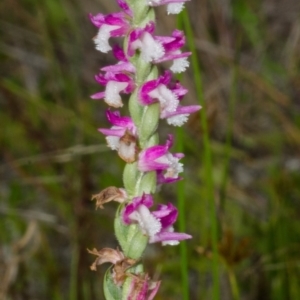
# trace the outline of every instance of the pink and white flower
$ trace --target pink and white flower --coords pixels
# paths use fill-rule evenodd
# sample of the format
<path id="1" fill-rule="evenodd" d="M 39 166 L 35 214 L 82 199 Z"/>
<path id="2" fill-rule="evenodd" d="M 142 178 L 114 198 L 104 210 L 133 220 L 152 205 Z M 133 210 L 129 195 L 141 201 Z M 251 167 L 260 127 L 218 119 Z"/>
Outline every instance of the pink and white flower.
<path id="1" fill-rule="evenodd" d="M 201 105 L 196 105 L 184 106 L 178 105 L 175 111 L 173 112 L 162 112 L 160 116 L 162 119 L 166 119 L 166 120 L 169 125 L 177 126 L 181 126 L 187 121 L 190 114 L 195 112 L 201 109 Z M 177 81 L 173 87 L 171 87 L 172 92 L 178 97 L 179 101 L 181 101 L 182 100 L 184 95 L 189 91 L 186 89 Z"/>
<path id="2" fill-rule="evenodd" d="M 156 102 L 160 103 L 160 119 L 166 119 L 168 124 L 176 126 L 181 126 L 187 121 L 190 114 L 197 111 L 202 107 L 198 105 L 184 106 L 178 105 L 183 97 L 188 91 L 177 81 L 172 87 L 170 83 L 171 77 L 171 73 L 166 70 L 165 74 L 154 80 L 151 80 L 142 85 L 139 91 L 138 96 L 139 100 L 142 105 L 150 105 Z"/>
<path id="3" fill-rule="evenodd" d="M 103 99 L 110 106 L 117 108 L 122 107 L 123 105 L 120 94 L 121 92 L 127 94 L 132 92 L 135 88 L 135 83 L 133 77 L 135 72 L 135 68 L 127 59 L 124 54 L 123 50 L 118 46 L 114 46 L 113 51 L 114 56 L 120 61 L 117 64 L 108 66 L 101 68 L 101 71 L 105 72 L 105 74 L 100 74 L 95 76 L 96 81 L 100 84 L 105 86 L 105 90 L 103 92 L 99 92 L 91 96 L 92 99 Z"/>
<path id="4" fill-rule="evenodd" d="M 153 35 L 155 29 L 155 25 L 153 21 L 148 23 L 145 28 L 137 28 L 131 31 L 129 37 L 127 53 L 131 58 L 135 54 L 136 50 L 140 51 L 142 59 L 147 62 L 151 62 L 160 59 L 165 53 L 164 47 L 162 46 L 161 42 L 156 39 Z"/>
<path id="5" fill-rule="evenodd" d="M 142 105 L 149 105 L 156 102 L 160 102 L 161 113 L 170 113 L 175 112 L 179 103 L 178 96 L 172 90 L 167 87 L 170 82 L 171 78 L 171 71 L 166 71 L 164 75 L 161 76 L 157 79 L 151 80 L 143 84 L 138 92 L 138 96 L 139 100 Z"/>
<path id="6" fill-rule="evenodd" d="M 183 164 L 178 161 L 185 155 L 181 153 L 177 153 L 173 154 L 169 152 L 169 150 L 173 143 L 173 136 L 169 135 L 165 145 L 156 145 L 145 149 L 139 154 L 138 163 L 138 169 L 143 172 L 157 171 L 163 179 L 167 182 L 172 182 L 176 181 L 180 179 L 179 173 L 183 172 Z"/>
<path id="7" fill-rule="evenodd" d="M 133 198 L 133 201 L 127 205 L 124 209 L 122 213 L 123 222 L 128 225 L 134 223 L 138 223 L 143 233 L 149 237 L 149 243 L 161 242 L 163 246 L 164 245 L 177 245 L 179 241 L 191 238 L 191 236 L 187 234 L 174 232 L 174 228 L 173 225 L 176 221 L 178 216 L 178 211 L 174 205 L 170 203 L 166 205 L 159 205 L 157 210 L 152 212 L 148 209 L 153 206 L 153 197 L 149 194 L 145 194 L 142 196 Z"/>
<path id="8" fill-rule="evenodd" d="M 168 14 L 176 14 L 181 11 L 188 0 L 146 0 L 135 5 L 130 0 L 116 0 L 122 11 L 106 15 L 102 14 L 90 15 L 91 22 L 98 28 L 98 32 L 94 39 L 97 50 L 106 53 L 111 50 L 116 58 L 118 63 L 101 68 L 101 72 L 94 77 L 98 83 L 104 86 L 103 90 L 91 96 L 92 99 L 103 99 L 109 106 L 118 108 L 123 106 L 121 94 L 132 94 L 129 110 L 133 117 L 121 116 L 119 111 L 106 110 L 106 116 L 111 125 L 111 128 L 99 128 L 98 131 L 105 135 L 108 147 L 118 152 L 119 156 L 129 164 L 125 170 L 124 184 L 127 190 L 110 187 L 92 197 L 97 200 L 96 207 L 102 208 L 104 204 L 110 201 L 116 201 L 122 203 L 121 210 L 117 211 L 115 231 L 118 239 L 127 256 L 118 250 L 104 248 L 101 252 L 95 249 L 88 251 L 98 257 L 92 266 L 93 271 L 99 265 L 105 262 L 110 262 L 114 265 L 110 274 L 114 284 L 126 299 L 153 300 L 161 283 L 150 280 L 148 274 L 137 268 L 132 268 L 138 261 L 144 250 L 144 240 L 153 243 L 159 242 L 163 245 L 178 245 L 179 241 L 192 238 L 188 234 L 175 232 L 173 225 L 176 221 L 178 216 L 178 209 L 171 203 L 158 205 L 156 210 L 152 210 L 153 202 L 152 194 L 145 194 L 141 196 L 129 197 L 133 191 L 141 195 L 140 190 L 154 191 L 156 186 L 180 180 L 179 174 L 183 171 L 183 165 L 180 160 L 185 154 L 169 152 L 173 142 L 173 136 L 169 135 L 164 145 L 154 145 L 159 112 L 161 119 L 166 119 L 167 123 L 176 126 L 180 126 L 187 121 L 188 115 L 200 109 L 199 105 L 182 106 L 180 102 L 187 91 L 179 82 L 171 82 L 171 72 L 178 73 L 185 71 L 189 64 L 187 58 L 192 53 L 181 50 L 185 43 L 185 37 L 182 31 L 176 30 L 169 36 L 158 36 L 154 35 L 155 25 L 153 11 L 150 7 L 166 5 Z M 156 79 L 156 71 L 151 65 L 171 60 L 171 69 Z M 140 228 L 140 234 L 134 240 L 129 236 L 124 235 L 124 225 L 137 224 L 135 228 Z M 110 41 L 112 37 L 125 37 L 124 50 L 117 46 L 111 46 Z M 105 291 L 111 292 L 115 290 L 111 283 L 104 282 Z M 150 108 L 140 109 L 139 105 L 146 106 L 158 103 Z M 151 147 L 145 148 L 144 139 L 148 140 Z M 142 140 L 138 145 L 139 135 Z M 136 178 L 137 171 L 140 175 Z"/>
<path id="9" fill-rule="evenodd" d="M 171 37 L 158 36 L 157 35 L 156 40 L 160 42 L 164 48 L 165 52 L 164 56 L 156 60 L 155 59 L 155 63 L 158 63 L 169 60 L 173 60 L 173 64 L 170 68 L 171 71 L 175 73 L 179 73 L 184 72 L 189 65 L 187 58 L 192 53 L 190 52 L 186 52 L 182 53 L 180 49 L 180 48 L 184 46 L 185 42 L 185 36 L 183 32 L 179 30 L 174 30 Z"/>
<path id="10" fill-rule="evenodd" d="M 122 107 L 123 103 L 120 94 L 121 92 L 127 94 L 132 92 L 135 88 L 135 83 L 131 76 L 124 73 L 115 73 L 110 71 L 103 74 L 99 74 L 95 76 L 96 81 L 100 84 L 105 86 L 105 91 L 97 93 L 91 96 L 92 99 L 103 99 L 110 106 L 117 108 Z"/>
<path id="11" fill-rule="evenodd" d="M 124 0 L 118 0 L 118 4 L 123 10 L 123 12 L 114 13 L 106 15 L 100 13 L 94 16 L 91 13 L 89 16 L 91 21 L 95 26 L 99 28 L 97 35 L 93 39 L 96 46 L 96 49 L 104 53 L 106 53 L 112 49 L 108 41 L 110 37 L 116 37 L 125 36 L 129 32 L 131 27 L 130 22 L 132 16 L 132 12 L 127 4 Z"/>
<path id="12" fill-rule="evenodd" d="M 137 153 L 136 145 L 137 129 L 130 117 L 121 117 L 119 111 L 112 112 L 107 109 L 106 114 L 108 121 L 113 125 L 110 129 L 100 128 L 99 127 L 98 131 L 104 134 L 109 147 L 113 150 L 117 150 L 120 157 L 127 162 L 131 162 L 135 161 L 136 157 L 136 151 Z"/>

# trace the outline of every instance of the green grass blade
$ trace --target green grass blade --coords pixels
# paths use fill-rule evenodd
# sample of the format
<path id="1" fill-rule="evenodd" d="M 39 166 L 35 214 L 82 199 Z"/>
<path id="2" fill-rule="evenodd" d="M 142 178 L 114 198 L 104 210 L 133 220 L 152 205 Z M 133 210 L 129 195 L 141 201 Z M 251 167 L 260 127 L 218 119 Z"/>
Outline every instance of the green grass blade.
<path id="1" fill-rule="evenodd" d="M 206 189 L 206 197 L 209 202 L 209 214 L 211 222 L 211 236 L 213 252 L 212 262 L 213 284 L 213 300 L 220 299 L 218 261 L 218 252 L 217 248 L 218 236 L 218 223 L 217 219 L 215 203 L 214 198 L 214 187 L 212 169 L 212 157 L 208 127 L 206 108 L 204 98 L 202 78 L 195 45 L 194 40 L 194 36 L 193 32 L 188 15 L 188 13 L 185 9 L 183 16 L 185 30 L 187 37 L 189 48 L 192 52 L 191 61 L 195 83 L 198 100 L 203 109 L 200 110 L 201 124 L 203 132 L 204 154 L 204 159 L 205 177 L 204 177 Z"/>
<path id="2" fill-rule="evenodd" d="M 181 275 L 182 297 L 183 300 L 190 300 L 189 294 L 189 290 L 188 267 L 188 263 L 187 244 L 183 241 L 180 245 L 180 263 Z M 178 219 L 179 227 L 179 232 L 186 232 L 186 225 L 185 202 L 185 185 L 184 180 L 177 183 L 177 199 L 179 214 L 179 221 Z M 178 152 L 184 153 L 184 138 L 183 131 L 182 127 L 178 127 L 176 133 L 176 148 Z M 183 17 L 180 13 L 177 17 L 177 28 L 181 30 L 183 29 Z M 179 81 L 183 78 L 182 73 L 176 76 Z"/>
<path id="3" fill-rule="evenodd" d="M 189 300 L 189 291 L 188 270 L 188 266 L 187 247 L 186 242 L 180 242 L 180 261 L 181 275 L 182 297 L 183 300 Z M 179 214 L 178 225 L 179 223 L 179 232 L 186 232 L 186 224 L 185 203 L 185 199 L 184 180 L 177 182 L 177 199 Z M 176 136 L 177 146 L 176 148 L 178 152 L 184 152 L 184 143 L 183 132 L 182 128 L 178 128 Z"/>

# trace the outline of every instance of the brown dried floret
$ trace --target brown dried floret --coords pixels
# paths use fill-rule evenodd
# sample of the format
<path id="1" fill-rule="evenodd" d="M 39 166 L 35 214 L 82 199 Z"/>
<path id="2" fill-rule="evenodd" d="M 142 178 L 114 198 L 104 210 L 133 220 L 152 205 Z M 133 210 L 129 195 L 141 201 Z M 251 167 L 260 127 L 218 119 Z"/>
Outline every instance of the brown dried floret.
<path id="1" fill-rule="evenodd" d="M 136 137 L 133 135 L 132 135 L 130 131 L 126 130 L 125 134 L 120 138 L 119 145 L 118 153 L 119 155 L 125 162 L 130 163 L 134 162 L 136 160 L 137 156 L 137 148 Z"/>
<path id="2" fill-rule="evenodd" d="M 92 196 L 91 200 L 96 200 L 96 210 L 97 208 L 104 209 L 103 204 L 107 203 L 111 201 L 115 201 L 120 203 L 124 203 L 122 202 L 126 201 L 127 197 L 126 191 L 124 189 L 111 186 L 111 187 L 106 188 L 99 193 Z"/>
<path id="3" fill-rule="evenodd" d="M 112 277 L 116 285 L 121 286 L 129 275 L 130 274 L 126 273 L 129 268 L 136 264 L 137 260 L 131 259 L 124 256 L 123 252 L 117 249 L 105 248 L 102 249 L 98 251 L 98 250 L 94 248 L 93 250 L 86 249 L 89 253 L 97 256 L 96 260 L 94 262 L 90 267 L 91 270 L 96 271 L 97 269 L 97 265 L 100 265 L 108 262 L 114 265 L 112 269 Z"/>

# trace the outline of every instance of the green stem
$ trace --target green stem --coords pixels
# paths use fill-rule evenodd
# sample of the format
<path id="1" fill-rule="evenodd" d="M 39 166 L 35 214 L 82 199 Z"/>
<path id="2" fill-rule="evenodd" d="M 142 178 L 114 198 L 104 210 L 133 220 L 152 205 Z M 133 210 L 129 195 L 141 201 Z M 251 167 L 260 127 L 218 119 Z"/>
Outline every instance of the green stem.
<path id="1" fill-rule="evenodd" d="M 236 277 L 234 272 L 232 268 L 230 267 L 228 267 L 228 274 L 231 288 L 233 299 L 234 300 L 239 300 L 240 298 L 238 285 Z"/>
<path id="2" fill-rule="evenodd" d="M 184 25 L 187 33 L 187 37 L 189 46 L 193 54 L 191 57 L 196 89 L 199 101 L 202 107 L 200 111 L 201 121 L 202 130 L 203 130 L 205 174 L 205 180 L 207 197 L 209 202 L 209 214 L 211 222 L 211 235 L 213 254 L 212 262 L 213 284 L 213 300 L 217 300 L 220 299 L 219 281 L 218 262 L 218 250 L 217 246 L 218 240 L 218 223 L 214 198 L 214 187 L 212 169 L 212 157 L 210 144 L 210 140 L 208 128 L 208 124 L 206 110 L 206 105 L 204 100 L 203 87 L 202 79 L 195 45 L 194 40 L 194 36 L 193 32 L 188 15 L 186 9 L 183 13 Z"/>
<path id="3" fill-rule="evenodd" d="M 182 295 L 182 300 L 189 300 L 189 291 L 188 268 L 188 262 L 187 245 L 183 241 L 180 245 L 180 261 L 181 273 Z M 180 232 L 186 232 L 186 225 L 185 202 L 185 198 L 184 181 L 179 181 L 177 184 L 177 196 L 179 215 L 178 224 L 179 222 L 179 228 Z M 184 141 L 183 128 L 179 127 L 176 135 L 177 139 L 177 151 L 183 153 L 184 153 Z M 183 29 L 183 17 L 180 13 L 177 17 L 177 28 L 181 30 Z M 177 75 L 177 79 L 180 80 L 183 78 L 182 73 Z"/>

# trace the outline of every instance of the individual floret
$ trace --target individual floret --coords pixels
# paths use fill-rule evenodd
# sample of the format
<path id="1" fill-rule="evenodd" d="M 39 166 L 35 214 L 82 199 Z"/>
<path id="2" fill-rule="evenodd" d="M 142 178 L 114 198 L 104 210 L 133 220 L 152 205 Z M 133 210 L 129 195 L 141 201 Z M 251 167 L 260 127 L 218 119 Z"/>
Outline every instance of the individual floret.
<path id="1" fill-rule="evenodd" d="M 149 243 L 153 243 L 160 242 L 164 245 L 175 245 L 179 244 L 179 241 L 192 238 L 187 234 L 174 232 L 173 224 L 176 222 L 178 215 L 178 211 L 176 207 L 170 203 L 166 205 L 159 205 L 158 210 L 150 212 L 149 208 L 153 206 L 153 200 L 151 194 L 145 194 L 140 197 L 135 197 L 132 202 L 127 205 L 124 209 L 122 213 L 123 222 L 126 224 L 138 223 L 143 233 L 149 237 Z"/>
<path id="2" fill-rule="evenodd" d="M 165 145 L 156 145 L 145 149 L 139 154 L 138 163 L 138 169 L 143 172 L 155 171 L 159 174 L 168 182 L 172 182 L 182 179 L 179 177 L 179 173 L 183 172 L 183 164 L 178 161 L 185 155 L 181 153 L 177 153 L 173 154 L 169 152 L 169 150 L 173 143 L 173 136 L 169 135 Z"/>
<path id="3" fill-rule="evenodd" d="M 137 130 L 134 124 L 131 119 L 132 118 L 126 117 L 121 117 L 119 111 L 112 112 L 107 109 L 106 114 L 108 120 L 113 126 L 109 129 L 101 128 L 97 130 L 106 135 L 106 139 L 109 147 L 113 150 L 117 150 L 119 155 L 124 161 L 128 162 L 132 162 L 136 160 L 137 146 L 136 140 L 137 138 Z"/>

